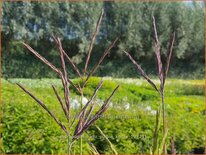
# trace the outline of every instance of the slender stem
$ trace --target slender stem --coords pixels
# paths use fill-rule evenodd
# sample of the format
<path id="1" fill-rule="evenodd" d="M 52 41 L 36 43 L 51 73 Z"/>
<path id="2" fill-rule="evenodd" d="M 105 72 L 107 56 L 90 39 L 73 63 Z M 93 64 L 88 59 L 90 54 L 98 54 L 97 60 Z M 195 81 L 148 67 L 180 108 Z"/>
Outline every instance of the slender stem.
<path id="1" fill-rule="evenodd" d="M 104 133 L 98 126 L 95 126 L 101 134 L 106 140 L 110 146 L 111 149 L 114 153 L 116 155 L 118 154 L 114 146 L 109 139 Z"/>
<path id="2" fill-rule="evenodd" d="M 68 154 L 70 155 L 71 148 L 70 143 L 70 135 L 68 135 Z"/>
<path id="3" fill-rule="evenodd" d="M 83 104 L 83 97 L 84 93 L 83 95 L 84 88 L 83 86 L 81 93 L 80 106 L 82 110 Z M 80 137 L 80 155 L 82 155 L 82 134 Z"/>
<path id="4" fill-rule="evenodd" d="M 163 137 L 166 133 L 166 128 L 165 115 L 165 109 L 164 96 L 164 92 L 163 90 L 161 94 L 162 104 L 162 111 L 163 125 Z M 164 149 L 164 154 L 166 154 L 167 153 L 166 148 L 166 143 L 165 142 L 164 147 L 163 151 Z"/>
<path id="5" fill-rule="evenodd" d="M 80 141 L 80 155 L 82 155 L 82 136 L 81 134 Z"/>
<path id="6" fill-rule="evenodd" d="M 70 138 L 68 136 L 69 146 L 68 144 L 68 149 L 69 155 L 71 154 L 71 150 L 72 146 L 75 141 L 71 142 L 70 143 Z"/>
<path id="7" fill-rule="evenodd" d="M 68 152 L 70 155 L 70 150 L 71 152 L 70 148 L 70 144 L 71 146 L 70 142 L 71 144 L 70 139 L 70 131 L 71 127 L 69 125 L 68 136 Z M 71 138 L 72 138 L 72 137 L 71 136 Z"/>

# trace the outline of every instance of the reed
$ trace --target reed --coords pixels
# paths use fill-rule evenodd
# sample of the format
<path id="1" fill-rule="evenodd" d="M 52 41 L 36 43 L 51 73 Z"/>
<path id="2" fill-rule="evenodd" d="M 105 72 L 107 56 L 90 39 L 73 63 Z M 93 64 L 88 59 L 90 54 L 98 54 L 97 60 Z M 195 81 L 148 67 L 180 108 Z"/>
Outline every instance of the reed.
<path id="1" fill-rule="evenodd" d="M 161 100 L 161 104 L 159 109 L 157 110 L 156 115 L 156 121 L 154 133 L 153 138 L 153 146 L 152 153 L 155 154 L 162 154 L 162 151 L 165 155 L 167 153 L 166 142 L 168 131 L 166 124 L 166 114 L 164 98 L 164 88 L 169 69 L 169 68 L 171 61 L 175 39 L 175 33 L 173 33 L 172 38 L 170 42 L 168 56 L 167 55 L 166 65 L 164 69 L 163 68 L 163 67 L 161 55 L 160 49 L 161 50 L 159 41 L 158 36 L 155 19 L 154 16 L 152 16 L 154 32 L 155 44 L 154 42 L 155 48 L 155 53 L 157 68 L 158 72 L 157 72 L 160 83 L 159 90 L 158 87 L 156 85 L 149 77 L 144 71 L 141 67 L 132 57 L 127 51 L 123 51 L 130 60 L 135 66 L 138 71 L 143 78 L 146 79 L 149 84 L 159 93 Z M 163 136 L 162 141 L 161 139 L 159 143 L 159 139 L 160 121 L 161 121 L 160 117 L 162 117 L 163 131 Z"/>
<path id="2" fill-rule="evenodd" d="M 83 107 L 81 102 L 81 107 L 75 115 L 74 119 L 72 120 L 73 116 L 71 116 L 70 99 L 71 101 L 69 87 L 71 86 L 75 88 L 79 93 L 83 99 L 84 93 L 84 89 L 88 80 L 95 72 L 104 59 L 109 53 L 114 46 L 117 41 L 117 39 L 114 40 L 105 51 L 99 60 L 96 64 L 88 74 L 87 73 L 89 62 L 96 36 L 97 36 L 99 29 L 104 13 L 104 11 L 102 10 L 96 25 L 95 31 L 92 36 L 88 51 L 87 52 L 87 56 L 84 69 L 82 69 L 83 73 L 80 72 L 80 70 L 66 53 L 62 46 L 60 38 L 52 36 L 55 43 L 58 49 L 61 63 L 61 69 L 59 69 L 52 64 L 30 46 L 23 42 L 22 44 L 32 53 L 46 65 L 48 66 L 59 75 L 62 83 L 64 96 L 62 98 L 53 84 L 52 86 L 53 90 L 65 116 L 67 120 L 67 125 L 65 125 L 57 119 L 57 117 L 49 110 L 45 104 L 36 97 L 29 91 L 21 85 L 17 83 L 17 84 L 21 89 L 35 100 L 55 121 L 65 133 L 68 139 L 68 153 L 70 154 L 72 146 L 75 141 L 80 138 L 81 139 L 80 148 L 81 148 L 80 152 L 82 155 L 82 142 L 81 135 L 101 117 L 104 112 L 108 109 L 110 100 L 115 93 L 119 87 L 119 85 L 117 86 L 96 113 L 92 114 L 95 106 L 95 102 L 93 102 L 98 92 L 103 84 L 103 80 L 100 81 L 86 105 Z M 76 86 L 69 77 L 67 73 L 65 59 L 67 60 L 74 70 L 79 78 L 81 78 L 83 84 L 82 86 L 79 82 Z M 74 133 L 71 133 L 71 129 L 75 128 L 74 129 Z M 93 148 L 95 147 L 90 144 Z"/>

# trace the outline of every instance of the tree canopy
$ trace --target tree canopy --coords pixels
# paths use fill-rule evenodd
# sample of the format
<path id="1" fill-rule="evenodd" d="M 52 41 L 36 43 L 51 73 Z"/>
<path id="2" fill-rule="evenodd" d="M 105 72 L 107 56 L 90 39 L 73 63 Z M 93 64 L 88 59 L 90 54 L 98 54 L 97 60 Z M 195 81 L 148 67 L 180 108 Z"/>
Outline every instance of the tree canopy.
<path id="1" fill-rule="evenodd" d="M 109 44 L 117 37 L 120 39 L 108 58 L 107 69 L 110 65 L 110 73 L 114 71 L 111 67 L 118 66 L 117 64 L 120 63 L 127 67 L 129 63 L 123 54 L 122 50 L 125 49 L 131 53 L 135 58 L 141 62 L 148 61 L 149 66 L 153 66 L 151 61 L 154 54 L 154 34 L 152 24 L 152 14 L 156 18 L 158 34 L 160 39 L 162 56 L 164 59 L 168 52 L 170 37 L 173 32 L 177 33 L 174 48 L 174 65 L 179 64 L 179 68 L 189 64 L 191 69 L 200 70 L 201 76 L 204 71 L 204 8 L 203 3 L 197 2 L 193 2 L 189 4 L 184 2 L 95 2 L 9 2 L 3 1 L 2 21 L 3 69 L 3 76 L 16 77 L 43 77 L 46 75 L 40 75 L 43 68 L 40 68 L 38 73 L 31 76 L 30 71 L 23 75 L 23 73 L 17 73 L 18 68 L 27 63 L 31 63 L 36 60 L 30 56 L 28 61 L 28 54 L 21 44 L 21 41 L 27 42 L 42 54 L 51 58 L 53 62 L 58 61 L 51 57 L 59 54 L 53 50 L 56 50 L 52 38 L 53 34 L 58 36 L 62 39 L 64 47 L 75 63 L 81 65 L 86 56 L 86 52 L 97 21 L 102 8 L 104 9 L 105 13 L 100 27 L 100 31 L 95 42 L 93 62 L 95 62 L 95 58 L 102 54 Z M 121 68 L 115 68 L 115 70 L 121 70 Z M 126 73 L 126 77 L 131 75 Z M 48 76 L 53 76 L 53 73 Z"/>

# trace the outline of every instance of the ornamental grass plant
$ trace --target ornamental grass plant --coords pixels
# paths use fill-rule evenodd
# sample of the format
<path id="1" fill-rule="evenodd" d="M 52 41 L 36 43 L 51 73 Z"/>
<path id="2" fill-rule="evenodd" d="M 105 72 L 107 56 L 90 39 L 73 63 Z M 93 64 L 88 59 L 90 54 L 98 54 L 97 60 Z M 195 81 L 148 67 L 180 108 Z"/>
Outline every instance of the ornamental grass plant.
<path id="1" fill-rule="evenodd" d="M 120 86 L 118 84 L 109 97 L 104 101 L 101 107 L 97 111 L 97 112 L 93 114 L 94 108 L 96 104 L 94 101 L 96 96 L 104 81 L 100 79 L 100 81 L 94 90 L 90 98 L 85 105 L 83 105 L 84 89 L 87 83 L 90 78 L 96 71 L 104 59 L 109 53 L 114 46 L 118 39 L 115 39 L 104 52 L 100 59 L 97 62 L 89 72 L 88 67 L 90 58 L 95 41 L 95 39 L 99 31 L 100 26 L 104 13 L 103 9 L 98 19 L 95 30 L 91 38 L 90 44 L 88 49 L 87 54 L 85 65 L 81 71 L 77 66 L 77 65 L 73 63 L 71 59 L 67 54 L 67 52 L 63 49 L 62 44 L 60 38 L 53 35 L 52 37 L 58 49 L 61 63 L 61 69 L 57 68 L 41 55 L 30 46 L 23 42 L 23 45 L 40 60 L 46 65 L 50 67 L 54 72 L 59 75 L 62 83 L 64 97 L 63 98 L 57 90 L 55 85 L 51 85 L 51 86 L 58 101 L 67 120 L 66 124 L 62 122 L 52 113 L 50 109 L 48 109 L 45 103 L 39 99 L 22 85 L 17 83 L 17 84 L 21 89 L 35 100 L 54 120 L 59 126 L 68 138 L 68 153 L 71 154 L 72 146 L 77 139 L 80 139 L 80 152 L 82 155 L 82 135 L 88 128 L 94 124 L 96 120 L 98 120 L 109 107 L 109 103 L 112 97 Z M 76 89 L 81 98 L 80 107 L 74 116 L 71 111 L 71 106 L 70 87 Z M 76 74 L 81 80 L 78 84 L 74 84 L 68 75 L 68 72 L 65 61 L 66 59 L 72 67 Z M 70 131 L 74 131 L 73 133 Z"/>

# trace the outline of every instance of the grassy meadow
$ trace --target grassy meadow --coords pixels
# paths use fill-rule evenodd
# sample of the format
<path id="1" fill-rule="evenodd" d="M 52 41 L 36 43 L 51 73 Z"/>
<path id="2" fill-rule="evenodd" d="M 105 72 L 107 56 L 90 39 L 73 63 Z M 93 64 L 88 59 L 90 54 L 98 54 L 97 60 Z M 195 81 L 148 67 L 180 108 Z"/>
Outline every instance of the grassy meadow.
<path id="1" fill-rule="evenodd" d="M 160 103 L 159 95 L 153 89 L 144 79 L 113 79 L 105 76 L 103 86 L 99 91 L 95 100 L 97 107 L 103 103 L 104 99 L 108 97 L 117 84 L 120 84 L 120 88 L 111 100 L 109 109 L 83 136 L 83 154 L 91 153 L 91 144 L 95 146 L 99 153 L 114 153 L 105 138 L 99 132 L 95 126 L 97 124 L 112 143 L 115 149 L 119 153 L 141 153 L 150 154 L 152 145 L 152 138 L 155 126 L 155 116 L 157 108 Z M 2 124 L 3 129 L 2 138 L 3 142 L 2 153 L 67 153 L 67 138 L 56 123 L 49 116 L 33 99 L 22 91 L 15 83 L 17 82 L 23 85 L 47 105 L 50 110 L 66 125 L 66 120 L 59 104 L 51 87 L 51 84 L 55 84 L 61 95 L 63 95 L 61 85 L 61 81 L 57 79 L 2 79 L 2 87 L 1 91 L 2 97 L 2 107 L 3 111 Z M 175 148 L 178 153 L 188 153 L 204 147 L 204 120 L 205 116 L 204 95 L 204 80 L 167 79 L 165 90 L 166 116 L 167 125 L 169 129 L 168 142 L 168 153 L 170 153 L 171 149 L 169 138 L 174 137 Z M 85 95 L 84 100 L 89 99 L 94 89 L 100 80 L 98 77 L 92 77 L 88 82 L 84 91 Z M 78 111 L 78 103 L 80 99 L 75 90 L 71 87 L 70 89 L 72 112 Z M 79 141 L 74 144 L 72 151 L 74 153 L 79 153 Z M 79 79 L 73 79 L 73 83 L 78 82 Z M 158 79 L 153 81 L 158 83 Z"/>

